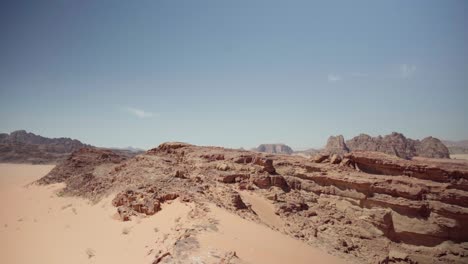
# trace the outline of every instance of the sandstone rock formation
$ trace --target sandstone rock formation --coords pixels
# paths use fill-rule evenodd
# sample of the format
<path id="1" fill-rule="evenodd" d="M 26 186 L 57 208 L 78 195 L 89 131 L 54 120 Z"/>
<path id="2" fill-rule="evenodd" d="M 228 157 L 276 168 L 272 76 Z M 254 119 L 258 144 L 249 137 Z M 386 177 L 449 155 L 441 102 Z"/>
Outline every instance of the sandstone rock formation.
<path id="1" fill-rule="evenodd" d="M 324 152 L 330 154 L 335 154 L 342 155 L 349 152 L 349 150 L 346 144 L 345 143 L 344 138 L 341 134 L 337 136 L 330 136 L 327 141 L 327 143 L 325 147 Z"/>
<path id="2" fill-rule="evenodd" d="M 416 156 L 426 157 L 433 158 L 450 158 L 448 149 L 439 139 L 432 137 L 427 137 L 422 140 L 421 140 L 419 144 L 416 144 L 415 149 L 416 147 Z"/>
<path id="3" fill-rule="evenodd" d="M 342 136 L 331 136 L 328 140 L 327 144 L 323 152 L 327 154 L 336 154 L 341 155 L 353 151 L 372 151 L 379 152 L 407 159 L 417 156 L 432 158 L 449 158 L 449 152 L 447 148 L 439 139 L 432 137 L 427 137 L 420 141 L 407 138 L 402 134 L 394 132 L 390 135 L 373 137 L 365 134 L 361 134 L 345 142 Z"/>
<path id="4" fill-rule="evenodd" d="M 116 195 L 112 203 L 116 206 L 116 214 L 123 220 L 131 220 L 135 216 L 143 217 L 161 211 L 161 204 L 175 198 L 202 206 L 211 203 L 224 208 L 249 220 L 269 225 L 243 197 L 246 193 L 260 197 L 274 209 L 273 213 L 283 224 L 275 229 L 310 244 L 321 246 L 353 263 L 466 263 L 468 256 L 468 171 L 468 161 L 414 157 L 411 161 L 380 152 L 356 151 L 342 155 L 323 155 L 319 163 L 305 157 L 285 155 L 275 155 L 214 147 L 199 147 L 184 143 L 173 142 L 163 144 L 140 155 L 128 158 L 107 150 L 85 149 L 76 152 L 38 182 L 45 184 L 65 181 L 67 185 L 62 195 L 76 195 L 95 200 L 110 194 Z"/>
<path id="5" fill-rule="evenodd" d="M 293 152 L 292 148 L 284 144 L 262 144 L 253 150 L 260 152 L 270 153 L 275 154 L 292 154 Z"/>

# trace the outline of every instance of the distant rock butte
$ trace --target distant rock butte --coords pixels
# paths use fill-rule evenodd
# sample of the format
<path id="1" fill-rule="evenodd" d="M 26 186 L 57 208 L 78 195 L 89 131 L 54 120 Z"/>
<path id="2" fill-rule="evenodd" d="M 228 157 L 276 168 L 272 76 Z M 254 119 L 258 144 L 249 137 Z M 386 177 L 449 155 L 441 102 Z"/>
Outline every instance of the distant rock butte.
<path id="1" fill-rule="evenodd" d="M 349 150 L 345 143 L 344 139 L 345 138 L 341 135 L 337 136 L 330 136 L 327 142 L 326 148 L 326 152 L 330 153 L 331 154 L 344 154 L 349 152 Z"/>
<path id="2" fill-rule="evenodd" d="M 328 141 L 323 153 L 328 154 L 337 154 L 341 155 L 353 151 L 372 151 L 379 152 L 407 159 L 417 156 L 421 157 L 436 158 L 449 158 L 449 150 L 439 139 L 432 137 L 428 137 L 421 140 L 415 140 L 407 138 L 401 133 L 394 132 L 389 135 L 373 137 L 365 134 L 361 134 L 345 142 L 343 136 L 331 136 Z"/>
<path id="3" fill-rule="evenodd" d="M 292 154 L 293 152 L 292 148 L 284 144 L 262 144 L 253 150 L 260 152 L 278 154 Z"/>

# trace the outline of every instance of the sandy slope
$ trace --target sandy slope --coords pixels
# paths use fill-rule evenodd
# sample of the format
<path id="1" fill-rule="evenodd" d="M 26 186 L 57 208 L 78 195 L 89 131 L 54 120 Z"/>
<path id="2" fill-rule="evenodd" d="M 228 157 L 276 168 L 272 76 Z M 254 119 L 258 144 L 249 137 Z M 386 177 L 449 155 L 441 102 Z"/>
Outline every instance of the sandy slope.
<path id="1" fill-rule="evenodd" d="M 177 200 L 163 205 L 163 210 L 151 217 L 125 222 L 115 220 L 115 208 L 111 205 L 109 197 L 94 205 L 82 199 L 71 197 L 60 197 L 55 194 L 64 186 L 58 184 L 46 186 L 26 185 L 47 173 L 53 167 L 46 165 L 24 165 L 0 164 L 0 263 L 49 263 L 151 263 L 157 257 L 167 252 L 171 253 L 175 260 L 182 258 L 184 263 L 217 263 L 224 252 L 235 251 L 241 262 L 256 263 L 342 263 L 339 259 L 266 227 L 243 219 L 220 208 L 210 205 L 205 208 L 206 214 L 197 214 L 196 205 L 192 203 L 182 203 Z M 276 228 L 280 222 L 274 218 L 259 198 L 245 194 L 245 198 Z M 201 228 L 191 240 L 186 240 L 188 232 L 205 223 L 209 220 L 217 226 L 210 230 Z M 182 240 L 187 246 L 178 248 L 186 255 L 177 254 L 176 250 Z"/>
<path id="2" fill-rule="evenodd" d="M 267 227 L 242 219 L 237 216 L 217 207 L 211 206 L 211 211 L 219 222 L 218 228 L 219 232 L 209 232 L 201 234 L 198 237 L 202 248 L 207 249 L 229 249 L 235 251 L 240 258 L 249 263 L 312 263 L 346 263 L 337 258 L 317 249 L 313 248 L 298 240 L 286 236 Z"/>

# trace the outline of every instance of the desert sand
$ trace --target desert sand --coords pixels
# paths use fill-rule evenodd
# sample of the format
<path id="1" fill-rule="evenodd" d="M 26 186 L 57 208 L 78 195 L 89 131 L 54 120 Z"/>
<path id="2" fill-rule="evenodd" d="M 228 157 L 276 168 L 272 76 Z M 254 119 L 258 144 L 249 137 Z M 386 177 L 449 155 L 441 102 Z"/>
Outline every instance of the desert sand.
<path id="1" fill-rule="evenodd" d="M 468 154 L 451 154 L 450 157 L 452 159 L 457 159 L 468 160 Z"/>
<path id="2" fill-rule="evenodd" d="M 0 254 L 2 263 L 151 263 L 159 256 L 163 256 L 165 252 L 177 250 L 185 254 L 186 263 L 218 263 L 223 260 L 223 256 L 236 253 L 238 263 L 345 263 L 339 259 L 261 224 L 246 220 L 221 208 L 208 204 L 203 214 L 197 211 L 193 203 L 182 203 L 178 199 L 164 204 L 162 210 L 155 215 L 127 222 L 117 221 L 115 208 L 111 204 L 111 195 L 94 204 L 81 198 L 57 196 L 58 191 L 63 188 L 64 184 L 38 185 L 31 183 L 48 173 L 54 167 L 50 165 L 0 164 Z M 262 199 L 251 194 L 243 193 L 243 197 L 257 209 L 261 217 L 274 228 L 280 228 L 282 223 Z M 186 230 L 199 230 L 195 236 L 189 237 Z"/>

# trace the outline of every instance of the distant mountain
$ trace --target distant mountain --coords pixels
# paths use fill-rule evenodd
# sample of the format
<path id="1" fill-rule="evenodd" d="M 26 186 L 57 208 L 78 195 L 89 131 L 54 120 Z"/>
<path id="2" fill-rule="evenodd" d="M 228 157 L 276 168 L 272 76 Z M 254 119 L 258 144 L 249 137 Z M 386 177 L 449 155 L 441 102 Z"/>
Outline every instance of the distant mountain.
<path id="1" fill-rule="evenodd" d="M 302 156 L 309 157 L 316 154 L 320 152 L 322 150 L 311 148 L 309 148 L 309 149 L 297 151 L 295 151 L 291 154 L 295 155 L 299 155 Z"/>
<path id="2" fill-rule="evenodd" d="M 327 144 L 324 150 L 325 153 L 336 154 L 343 154 L 352 151 L 357 151 L 361 150 L 368 151 L 375 151 L 397 156 L 402 158 L 409 159 L 415 156 L 434 158 L 449 158 L 449 150 L 439 139 L 432 137 L 427 137 L 421 140 L 415 140 L 405 137 L 402 133 L 393 132 L 391 135 L 372 137 L 366 134 L 362 134 L 344 142 L 343 136 L 331 136 L 328 140 Z"/>
<path id="3" fill-rule="evenodd" d="M 131 157 L 144 153 L 146 150 L 129 146 L 130 147 L 122 148 L 103 148 L 101 149 L 106 149 L 127 157 Z"/>
<path id="4" fill-rule="evenodd" d="M 288 146 L 280 143 L 281 144 L 262 144 L 258 146 L 259 147 L 252 149 L 255 151 L 268 153 L 279 154 L 291 154 L 294 152 L 291 147 Z"/>
<path id="5" fill-rule="evenodd" d="M 448 147 L 450 154 L 468 154 L 468 140 L 456 141 L 443 140 L 442 142 Z"/>
<path id="6" fill-rule="evenodd" d="M 144 152 L 147 150 L 143 149 L 130 146 L 127 147 L 122 149 L 132 152 Z"/>
<path id="7" fill-rule="evenodd" d="M 18 130 L 9 134 L 5 133 L 0 134 L 0 162 L 27 163 L 55 163 L 65 158 L 74 151 L 86 147 L 93 147 L 79 141 L 79 140 L 67 138 L 47 138 L 31 133 L 29 133 L 24 130 Z"/>

